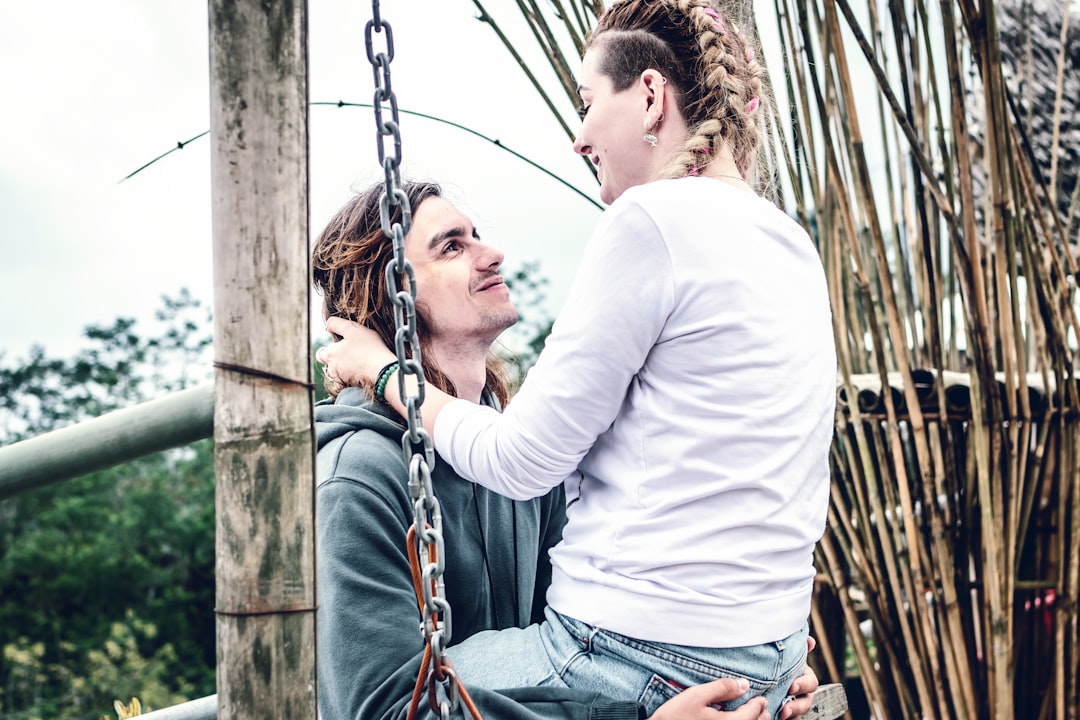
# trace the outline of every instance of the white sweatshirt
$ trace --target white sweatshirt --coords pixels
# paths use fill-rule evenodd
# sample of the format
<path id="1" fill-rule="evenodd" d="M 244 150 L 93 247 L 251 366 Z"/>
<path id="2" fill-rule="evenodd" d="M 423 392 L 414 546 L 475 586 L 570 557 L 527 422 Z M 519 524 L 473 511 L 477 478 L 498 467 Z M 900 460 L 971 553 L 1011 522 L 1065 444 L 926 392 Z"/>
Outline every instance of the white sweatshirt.
<path id="1" fill-rule="evenodd" d="M 828 456 L 834 425 L 836 359 L 828 295 L 820 258 L 804 230 L 769 202 L 714 179 L 695 177 L 654 182 L 630 189 L 606 210 L 590 239 L 566 303 L 537 362 L 503 414 L 462 400 L 445 406 L 435 424 L 436 449 L 462 476 L 518 500 L 533 497 L 566 480 L 569 506 L 563 541 L 551 553 L 554 570 L 547 601 L 555 610 L 589 624 L 638 639 L 695 646 L 736 647 L 778 640 L 801 628 L 809 614 L 814 574 L 812 549 L 823 533 L 829 494 Z"/>

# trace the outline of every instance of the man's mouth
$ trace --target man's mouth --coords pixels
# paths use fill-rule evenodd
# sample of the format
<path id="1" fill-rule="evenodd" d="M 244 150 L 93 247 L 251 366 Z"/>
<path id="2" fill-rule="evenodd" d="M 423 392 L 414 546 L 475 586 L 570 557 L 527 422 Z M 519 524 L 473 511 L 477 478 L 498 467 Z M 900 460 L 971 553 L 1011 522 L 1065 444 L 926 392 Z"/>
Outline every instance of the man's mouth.
<path id="1" fill-rule="evenodd" d="M 476 292 L 482 292 L 490 289 L 494 287 L 504 285 L 503 279 L 501 277 L 496 275 L 483 282 L 476 288 Z"/>

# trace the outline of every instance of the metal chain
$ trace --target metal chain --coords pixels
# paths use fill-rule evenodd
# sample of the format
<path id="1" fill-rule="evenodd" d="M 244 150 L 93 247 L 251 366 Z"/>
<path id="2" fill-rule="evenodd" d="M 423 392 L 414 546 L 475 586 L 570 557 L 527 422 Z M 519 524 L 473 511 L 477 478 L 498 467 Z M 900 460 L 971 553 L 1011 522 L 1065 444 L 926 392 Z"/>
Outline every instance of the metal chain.
<path id="1" fill-rule="evenodd" d="M 402 448 L 409 471 L 409 494 L 414 503 L 414 525 L 423 572 L 423 606 L 421 631 L 431 650 L 433 668 L 429 680 L 429 704 L 441 719 L 447 720 L 460 704 L 457 687 L 445 670 L 447 663 L 445 652 L 451 638 L 452 621 L 451 608 L 444 596 L 444 559 L 441 508 L 432 488 L 431 469 L 434 463 L 434 451 L 430 435 L 424 430 L 420 410 L 424 400 L 425 382 L 417 330 L 415 303 L 416 285 L 413 267 L 405 256 L 404 241 L 411 224 L 411 209 L 408 197 L 401 186 L 400 172 L 401 144 L 398 105 L 391 85 L 390 64 L 395 56 L 391 24 L 381 18 L 379 0 L 372 0 L 372 18 L 365 26 L 365 44 L 376 87 L 373 102 L 379 160 L 384 172 L 385 188 L 380 203 L 382 230 L 393 245 L 393 259 L 385 270 L 389 296 L 394 305 L 395 349 L 400 367 L 398 382 L 400 395 L 407 409 L 407 429 L 402 438 Z M 411 374 L 417 377 L 417 394 L 408 394 L 405 376 Z M 385 51 L 375 52 L 374 35 L 385 33 Z M 392 206 L 400 206 L 403 222 L 390 222 Z M 407 278 L 408 290 L 399 290 L 399 277 Z M 392 138 L 392 153 L 387 152 L 387 138 Z M 390 114 L 390 119 L 383 119 L 386 109 Z"/>

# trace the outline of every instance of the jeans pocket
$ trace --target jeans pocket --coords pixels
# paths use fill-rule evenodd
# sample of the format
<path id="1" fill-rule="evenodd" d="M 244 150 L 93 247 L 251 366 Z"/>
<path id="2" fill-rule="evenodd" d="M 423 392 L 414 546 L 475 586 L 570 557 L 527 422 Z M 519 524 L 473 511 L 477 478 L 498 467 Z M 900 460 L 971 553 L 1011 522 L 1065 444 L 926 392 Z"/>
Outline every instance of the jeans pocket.
<path id="1" fill-rule="evenodd" d="M 638 698 L 638 703 L 646 708 L 646 717 L 651 717 L 660 706 L 681 692 L 683 688 L 669 682 L 654 673 L 648 682 Z"/>
<path id="2" fill-rule="evenodd" d="M 663 678 L 659 675 L 653 674 L 638 698 L 638 703 L 646 708 L 646 717 L 651 717 L 659 707 L 679 694 L 685 689 L 679 685 Z M 754 692 L 749 692 L 738 699 L 712 704 L 714 710 L 727 712 L 735 709 L 747 701 Z"/>

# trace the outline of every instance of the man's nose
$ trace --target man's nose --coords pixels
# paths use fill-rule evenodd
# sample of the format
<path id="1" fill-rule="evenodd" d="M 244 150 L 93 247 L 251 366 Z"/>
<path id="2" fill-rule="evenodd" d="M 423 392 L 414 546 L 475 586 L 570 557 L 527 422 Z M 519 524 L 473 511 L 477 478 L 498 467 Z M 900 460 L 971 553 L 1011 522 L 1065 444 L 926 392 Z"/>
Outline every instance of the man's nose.
<path id="1" fill-rule="evenodd" d="M 504 253 L 496 248 L 489 245 L 480 245 L 481 249 L 478 258 L 478 264 L 482 269 L 489 270 L 499 269 L 504 259 Z"/>

